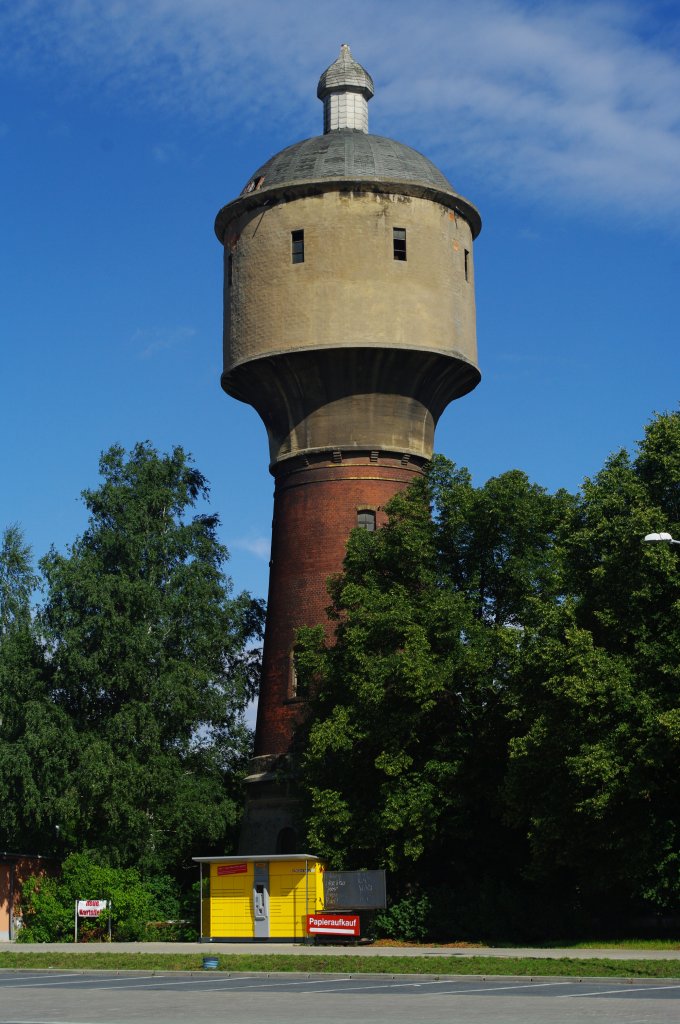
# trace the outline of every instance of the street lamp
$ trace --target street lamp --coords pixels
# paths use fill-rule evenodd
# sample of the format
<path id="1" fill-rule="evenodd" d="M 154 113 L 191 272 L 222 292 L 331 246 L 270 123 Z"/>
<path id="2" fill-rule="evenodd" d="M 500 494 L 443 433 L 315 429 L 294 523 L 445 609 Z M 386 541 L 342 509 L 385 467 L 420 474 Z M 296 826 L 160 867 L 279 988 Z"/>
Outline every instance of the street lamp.
<path id="1" fill-rule="evenodd" d="M 664 532 L 658 533 L 650 533 L 644 537 L 644 541 L 650 543 L 665 543 L 673 545 L 680 545 L 680 540 L 675 540 L 670 533 Z"/>

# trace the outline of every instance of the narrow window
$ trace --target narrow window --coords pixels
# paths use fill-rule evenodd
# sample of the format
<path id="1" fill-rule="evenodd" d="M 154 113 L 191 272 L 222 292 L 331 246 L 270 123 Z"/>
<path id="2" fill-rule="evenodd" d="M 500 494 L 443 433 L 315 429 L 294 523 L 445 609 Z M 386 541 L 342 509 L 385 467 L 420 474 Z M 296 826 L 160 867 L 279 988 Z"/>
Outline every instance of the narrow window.
<path id="1" fill-rule="evenodd" d="M 293 649 L 289 655 L 288 688 L 288 700 L 304 700 L 307 696 L 306 683 L 300 680 L 296 655 Z"/>
<path id="2" fill-rule="evenodd" d="M 406 261 L 406 230 L 401 228 L 393 228 L 393 255 L 395 260 Z"/>
<path id="3" fill-rule="evenodd" d="M 376 514 L 374 510 L 362 509 L 357 512 L 357 527 L 365 530 L 371 532 L 375 531 L 376 527 Z"/>
<path id="4" fill-rule="evenodd" d="M 465 280 L 469 282 L 469 258 L 470 254 L 468 250 L 464 250 L 464 264 Z"/>
<path id="5" fill-rule="evenodd" d="M 231 253 L 227 253 L 227 283 L 228 287 L 231 287 L 233 278 L 233 258 Z"/>
<path id="6" fill-rule="evenodd" d="M 303 229 L 291 231 L 292 253 L 292 264 L 304 263 L 304 231 Z"/>

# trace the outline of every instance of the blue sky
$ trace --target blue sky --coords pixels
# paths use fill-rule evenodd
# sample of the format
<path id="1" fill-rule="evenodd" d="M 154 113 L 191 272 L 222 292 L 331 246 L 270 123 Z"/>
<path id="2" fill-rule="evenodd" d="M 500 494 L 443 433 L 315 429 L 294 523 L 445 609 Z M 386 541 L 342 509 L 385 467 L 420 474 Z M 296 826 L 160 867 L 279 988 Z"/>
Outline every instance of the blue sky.
<path id="1" fill-rule="evenodd" d="M 680 4 L 673 2 L 512 2 L 508 0 L 310 3 L 263 0 L 107 0 L 0 0 L 0 178 L 2 210 L 2 384 L 0 418 L 3 439 L 0 526 L 20 522 L 38 557 L 54 542 L 61 549 L 85 527 L 80 490 L 96 484 L 98 454 L 112 443 L 149 439 L 162 450 L 181 443 L 210 480 L 236 586 L 265 596 L 272 493 L 265 432 L 254 412 L 220 392 L 222 253 L 211 226 L 219 208 L 237 195 L 255 168 L 284 146 L 322 131 L 322 108 L 315 84 L 345 40 L 376 81 L 376 94 L 369 107 L 370 129 L 423 150 L 481 211 L 484 226 L 475 250 L 479 350 L 483 381 L 474 393 L 448 408 L 437 430 L 437 450 L 470 468 L 477 483 L 516 466 L 545 487 L 575 489 L 614 449 L 633 446 L 653 412 L 677 408 L 679 371 L 680 213 Z"/>

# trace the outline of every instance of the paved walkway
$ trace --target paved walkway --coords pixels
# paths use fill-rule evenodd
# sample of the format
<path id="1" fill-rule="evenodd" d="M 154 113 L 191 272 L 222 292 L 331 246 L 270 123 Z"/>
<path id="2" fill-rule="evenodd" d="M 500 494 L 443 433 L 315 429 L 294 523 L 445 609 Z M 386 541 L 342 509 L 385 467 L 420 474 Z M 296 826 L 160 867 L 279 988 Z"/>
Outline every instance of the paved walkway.
<path id="1" fill-rule="evenodd" d="M 327 955 L 340 957 L 350 955 L 387 957 L 394 956 L 416 957 L 421 956 L 448 957 L 452 956 L 463 957 L 483 956 L 498 957 L 521 957 L 547 959 L 571 958 L 575 959 L 654 960 L 680 960 L 680 949 L 641 950 L 619 949 L 523 948 L 471 947 L 464 948 L 411 946 L 404 947 L 364 946 L 312 946 L 300 944 L 271 942 L 255 943 L 193 943 L 125 942 L 76 944 L 70 943 L 19 944 L 1 942 L 0 951 L 27 952 L 67 952 L 84 954 L 103 953 L 152 953 L 169 954 L 188 953 L 199 954 L 218 953 L 276 954 Z"/>

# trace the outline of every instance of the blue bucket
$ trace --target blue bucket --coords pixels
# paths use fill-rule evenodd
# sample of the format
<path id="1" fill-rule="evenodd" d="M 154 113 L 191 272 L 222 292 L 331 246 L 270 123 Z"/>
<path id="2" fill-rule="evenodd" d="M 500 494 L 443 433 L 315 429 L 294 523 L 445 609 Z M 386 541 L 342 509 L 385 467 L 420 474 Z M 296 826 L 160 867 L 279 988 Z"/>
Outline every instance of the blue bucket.
<path id="1" fill-rule="evenodd" d="M 219 966 L 219 961 L 217 956 L 203 956 L 203 969 L 208 970 L 217 970 Z"/>

